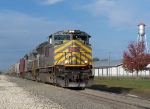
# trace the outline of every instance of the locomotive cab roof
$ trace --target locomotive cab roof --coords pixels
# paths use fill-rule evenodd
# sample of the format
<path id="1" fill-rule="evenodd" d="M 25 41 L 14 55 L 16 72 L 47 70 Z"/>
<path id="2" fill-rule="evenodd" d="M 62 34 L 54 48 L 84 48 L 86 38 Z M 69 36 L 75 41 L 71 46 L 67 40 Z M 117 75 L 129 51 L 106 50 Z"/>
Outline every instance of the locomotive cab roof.
<path id="1" fill-rule="evenodd" d="M 88 38 L 92 37 L 90 35 L 83 31 L 77 30 L 61 30 L 63 31 L 59 31 L 55 33 L 50 35 L 49 38 L 52 38 L 52 35 L 59 35 L 72 34 L 79 34 L 77 35 L 81 34 L 79 35 L 85 35 L 90 37 Z"/>

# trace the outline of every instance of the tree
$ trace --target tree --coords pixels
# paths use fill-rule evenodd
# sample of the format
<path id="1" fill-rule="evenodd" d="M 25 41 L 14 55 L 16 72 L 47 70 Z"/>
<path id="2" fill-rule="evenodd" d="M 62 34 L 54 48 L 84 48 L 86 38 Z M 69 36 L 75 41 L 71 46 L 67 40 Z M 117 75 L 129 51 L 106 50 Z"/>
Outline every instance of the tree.
<path id="1" fill-rule="evenodd" d="M 144 42 L 145 41 L 141 41 L 137 43 L 133 42 L 130 42 L 128 46 L 129 53 L 128 51 L 124 51 L 123 56 L 123 62 L 122 60 L 123 67 L 125 70 L 133 73 L 135 70 L 138 77 L 138 72 L 144 70 L 145 70 L 147 65 L 150 64 L 150 54 L 149 54 L 145 52 L 146 48 Z"/>
<path id="2" fill-rule="evenodd" d="M 93 61 L 99 61 L 99 58 L 96 57 L 91 60 Z"/>

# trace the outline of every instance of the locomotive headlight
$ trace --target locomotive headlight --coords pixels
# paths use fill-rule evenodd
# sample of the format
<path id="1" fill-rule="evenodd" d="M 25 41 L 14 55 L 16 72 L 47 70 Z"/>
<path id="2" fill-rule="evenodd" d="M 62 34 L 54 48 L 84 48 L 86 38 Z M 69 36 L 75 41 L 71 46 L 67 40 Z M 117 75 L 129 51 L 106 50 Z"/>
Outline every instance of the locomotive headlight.
<path id="1" fill-rule="evenodd" d="M 85 59 L 85 63 L 88 63 L 87 59 L 86 61 Z"/>
<path id="2" fill-rule="evenodd" d="M 66 64 L 70 61 L 67 60 L 65 60 L 65 64 Z"/>
<path id="3" fill-rule="evenodd" d="M 74 33 L 74 30 L 70 30 L 67 32 L 71 33 Z"/>
<path id="4" fill-rule="evenodd" d="M 69 30 L 68 33 L 69 33 L 72 34 L 70 33 L 75 34 L 80 34 L 82 32 L 79 30 Z"/>

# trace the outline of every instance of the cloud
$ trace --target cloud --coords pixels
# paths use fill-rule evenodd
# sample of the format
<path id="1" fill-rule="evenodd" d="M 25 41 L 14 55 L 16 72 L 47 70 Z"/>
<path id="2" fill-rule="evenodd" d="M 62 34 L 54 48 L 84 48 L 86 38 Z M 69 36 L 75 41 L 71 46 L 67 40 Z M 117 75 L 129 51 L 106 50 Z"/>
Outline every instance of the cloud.
<path id="1" fill-rule="evenodd" d="M 51 21 L 44 19 L 46 18 L 39 17 L 41 18 L 36 18 L 25 14 L 12 11 L 8 10 L 2 10 L 4 11 L 0 11 L 0 38 L 1 38 L 0 43 L 0 47 L 1 57 L 2 57 L 0 60 L 1 64 L 6 65 L 7 62 L 8 64 L 8 61 L 5 61 L 9 59 L 9 63 L 14 63 L 24 56 L 25 54 L 30 52 L 33 49 L 39 44 L 45 41 L 47 41 L 47 37 L 51 34 L 56 31 L 56 30 L 52 28 L 58 24 L 53 21 Z M 0 65 L 0 69 L 4 69 L 8 67 L 9 66 L 1 67 Z"/>
<path id="2" fill-rule="evenodd" d="M 8 36 L 8 33 L 12 35 L 10 36 L 19 36 L 31 33 L 33 33 L 35 34 L 40 32 L 37 31 L 36 33 L 32 32 L 34 31 L 42 29 L 45 26 L 51 26 L 55 23 L 54 22 L 46 21 L 47 20 L 41 17 L 42 18 L 36 18 L 29 16 L 25 14 L 20 13 L 11 11 L 9 10 L 5 10 L 0 13 L 0 24 L 1 22 L 0 30 L 0 34 L 6 35 L 7 34 Z"/>
<path id="3" fill-rule="evenodd" d="M 138 8 L 138 4 L 136 4 L 132 2 L 127 0 L 128 1 L 108 0 L 96 0 L 94 3 L 90 4 L 84 6 L 83 9 L 87 10 L 92 13 L 95 17 L 99 17 L 100 18 L 101 16 L 101 19 L 105 20 L 108 24 L 113 26 L 128 25 L 136 24 L 139 20 L 142 17 L 138 16 L 139 14 L 140 9 L 139 7 L 139 12 L 137 8 Z"/>
<path id="4" fill-rule="evenodd" d="M 36 18 L 29 16 L 25 14 L 20 13 L 7 10 L 3 11 L 1 11 L 0 16 L 0 38 L 1 36 L 0 50 L 11 49 L 18 49 L 31 48 L 35 46 L 42 41 L 46 40 L 46 37 L 50 34 L 51 34 L 54 29 L 53 28 L 54 25 L 58 25 L 54 22 L 48 21 L 45 19 L 41 17 L 42 18 Z M 15 48 L 10 48 L 10 46 L 12 46 Z"/>
<path id="5" fill-rule="evenodd" d="M 45 0 L 42 2 L 40 2 L 40 4 L 45 5 L 51 5 L 62 1 L 64 0 Z"/>

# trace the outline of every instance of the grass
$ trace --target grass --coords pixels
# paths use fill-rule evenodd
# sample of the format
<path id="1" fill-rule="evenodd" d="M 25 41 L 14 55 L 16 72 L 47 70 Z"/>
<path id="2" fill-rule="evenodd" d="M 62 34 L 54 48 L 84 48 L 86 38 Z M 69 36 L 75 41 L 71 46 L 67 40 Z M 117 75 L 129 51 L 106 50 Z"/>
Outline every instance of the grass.
<path id="1" fill-rule="evenodd" d="M 134 78 L 126 78 L 110 77 L 112 78 L 106 77 L 95 77 L 94 80 L 94 85 L 91 87 L 94 89 L 104 90 L 106 91 L 118 93 L 127 94 L 132 94 L 142 97 L 146 98 L 150 98 L 150 78 L 143 79 L 141 78 L 136 79 Z"/>

